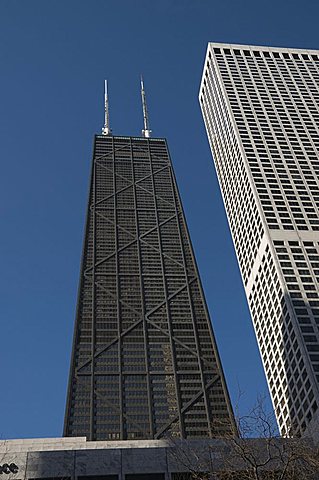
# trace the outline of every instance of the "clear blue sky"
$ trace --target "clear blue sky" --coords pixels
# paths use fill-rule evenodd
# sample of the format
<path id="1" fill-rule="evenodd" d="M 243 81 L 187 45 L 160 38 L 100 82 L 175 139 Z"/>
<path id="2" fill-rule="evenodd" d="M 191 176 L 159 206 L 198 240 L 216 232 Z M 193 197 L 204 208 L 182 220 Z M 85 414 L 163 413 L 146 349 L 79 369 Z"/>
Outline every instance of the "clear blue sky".
<path id="1" fill-rule="evenodd" d="M 103 80 L 109 78 L 111 120 L 114 135 L 139 135 L 142 125 L 139 91 L 139 74 L 143 72 L 148 95 L 151 124 L 155 136 L 167 137 L 195 251 L 231 396 L 236 404 L 239 386 L 244 393 L 240 403 L 243 411 L 253 404 L 258 394 L 267 392 L 266 384 L 200 112 L 197 97 L 207 41 L 309 48 L 319 48 L 319 0 L 245 0 L 90 0 L 0 0 L 0 157 L 1 161 L 0 190 L 1 233 L 0 242 L 1 389 L 0 402 L 0 437 L 7 438 L 61 436 L 74 318 L 93 135 L 100 132 L 103 122 Z"/>

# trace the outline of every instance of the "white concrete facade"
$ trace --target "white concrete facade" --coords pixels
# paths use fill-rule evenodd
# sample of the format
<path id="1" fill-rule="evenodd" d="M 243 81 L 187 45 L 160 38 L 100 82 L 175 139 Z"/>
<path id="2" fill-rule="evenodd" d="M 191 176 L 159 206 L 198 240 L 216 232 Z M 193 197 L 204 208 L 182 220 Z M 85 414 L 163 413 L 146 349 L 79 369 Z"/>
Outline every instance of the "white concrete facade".
<path id="1" fill-rule="evenodd" d="M 162 441 L 97 441 L 87 442 L 85 437 L 66 437 L 62 438 L 44 438 L 9 440 L 0 441 L 0 465 L 15 463 L 19 472 L 3 475 L 8 480 L 17 479 L 24 480 L 50 478 L 73 479 L 82 476 L 105 476 L 110 475 L 119 476 L 122 472 L 124 477 L 128 473 L 166 472 L 166 443 Z"/>
<path id="2" fill-rule="evenodd" d="M 290 439 L 266 438 L 258 439 L 248 438 L 235 441 L 231 439 L 181 440 L 136 440 L 114 441 L 87 441 L 85 437 L 66 437 L 62 438 L 47 438 L 8 440 L 0 441 L 0 475 L 3 480 L 187 480 L 194 478 L 190 473 L 210 472 L 213 479 L 225 478 L 224 472 L 238 472 L 238 477 L 246 478 L 247 462 L 241 451 L 250 452 L 259 465 L 264 465 L 263 470 L 271 472 L 284 467 L 283 458 L 288 458 L 291 462 L 291 457 L 280 457 L 279 452 L 295 452 L 296 442 Z M 314 443 L 310 441 L 306 444 L 308 455 L 315 454 Z M 314 471 L 313 479 L 318 479 L 318 472 Z M 13 472 L 8 471 L 14 465 Z M 300 446 L 300 453 L 304 451 Z M 243 477 L 239 473 L 245 472 Z"/>
<path id="3" fill-rule="evenodd" d="M 303 434 L 311 423 L 316 422 L 319 398 L 319 152 L 319 51 L 295 49 L 209 43 L 206 56 L 199 96 L 200 103 L 228 219 L 276 415 L 282 434 Z"/>
<path id="4" fill-rule="evenodd" d="M 174 442 L 167 440 L 136 440 L 114 441 L 87 441 L 85 437 L 66 437 L 62 438 L 47 438 L 8 440 L 0 441 L 0 466 L 13 464 L 17 467 L 15 473 L 3 473 L 2 478 L 6 480 L 148 480 L 183 480 L 181 473 L 188 474 L 190 465 L 195 469 L 200 469 L 204 465 L 204 471 L 223 470 L 225 457 L 229 454 L 230 448 L 225 440 L 182 440 Z"/>

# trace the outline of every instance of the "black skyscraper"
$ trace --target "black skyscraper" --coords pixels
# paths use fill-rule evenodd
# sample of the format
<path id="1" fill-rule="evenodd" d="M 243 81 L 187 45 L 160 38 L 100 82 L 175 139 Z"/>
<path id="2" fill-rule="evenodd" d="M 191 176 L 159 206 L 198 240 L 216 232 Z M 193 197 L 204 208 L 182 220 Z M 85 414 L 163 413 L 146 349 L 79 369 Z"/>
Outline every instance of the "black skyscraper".
<path id="1" fill-rule="evenodd" d="M 89 199 L 76 319 L 64 432 L 64 436 L 85 436 L 90 440 L 151 439 L 172 436 L 187 438 L 198 438 L 219 436 L 233 423 L 230 403 L 205 302 L 165 139 L 97 135 L 95 139 Z"/>

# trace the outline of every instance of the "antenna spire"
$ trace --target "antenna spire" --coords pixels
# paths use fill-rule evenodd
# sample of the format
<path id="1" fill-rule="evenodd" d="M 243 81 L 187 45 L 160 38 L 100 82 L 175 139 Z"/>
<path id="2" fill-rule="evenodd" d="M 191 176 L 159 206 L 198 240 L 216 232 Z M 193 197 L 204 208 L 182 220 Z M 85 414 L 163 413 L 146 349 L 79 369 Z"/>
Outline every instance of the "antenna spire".
<path id="1" fill-rule="evenodd" d="M 147 108 L 145 91 L 144 88 L 144 84 L 142 74 L 141 76 L 141 97 L 142 99 L 143 113 L 144 129 L 142 130 L 142 134 L 145 138 L 149 138 L 151 135 L 151 131 L 149 127 L 149 121 Z"/>
<path id="2" fill-rule="evenodd" d="M 104 125 L 102 129 L 102 135 L 110 135 L 112 134 L 112 130 L 110 128 L 109 112 L 108 93 L 108 87 L 107 80 L 105 80 L 104 100 L 104 104 L 105 120 Z"/>

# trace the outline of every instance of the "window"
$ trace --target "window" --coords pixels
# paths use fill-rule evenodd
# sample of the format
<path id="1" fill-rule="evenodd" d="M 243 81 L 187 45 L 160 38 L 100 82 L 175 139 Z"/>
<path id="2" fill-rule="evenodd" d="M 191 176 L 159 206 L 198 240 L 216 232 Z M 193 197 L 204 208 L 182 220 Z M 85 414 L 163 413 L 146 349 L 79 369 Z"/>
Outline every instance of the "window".
<path id="1" fill-rule="evenodd" d="M 86 476 L 77 476 L 78 480 L 118 480 L 118 475 L 88 475 Z M 63 477 L 63 480 L 66 478 L 64 477 Z"/>
<path id="2" fill-rule="evenodd" d="M 165 474 L 163 473 L 142 473 L 140 474 L 126 474 L 125 476 L 125 480 L 165 480 Z"/>

